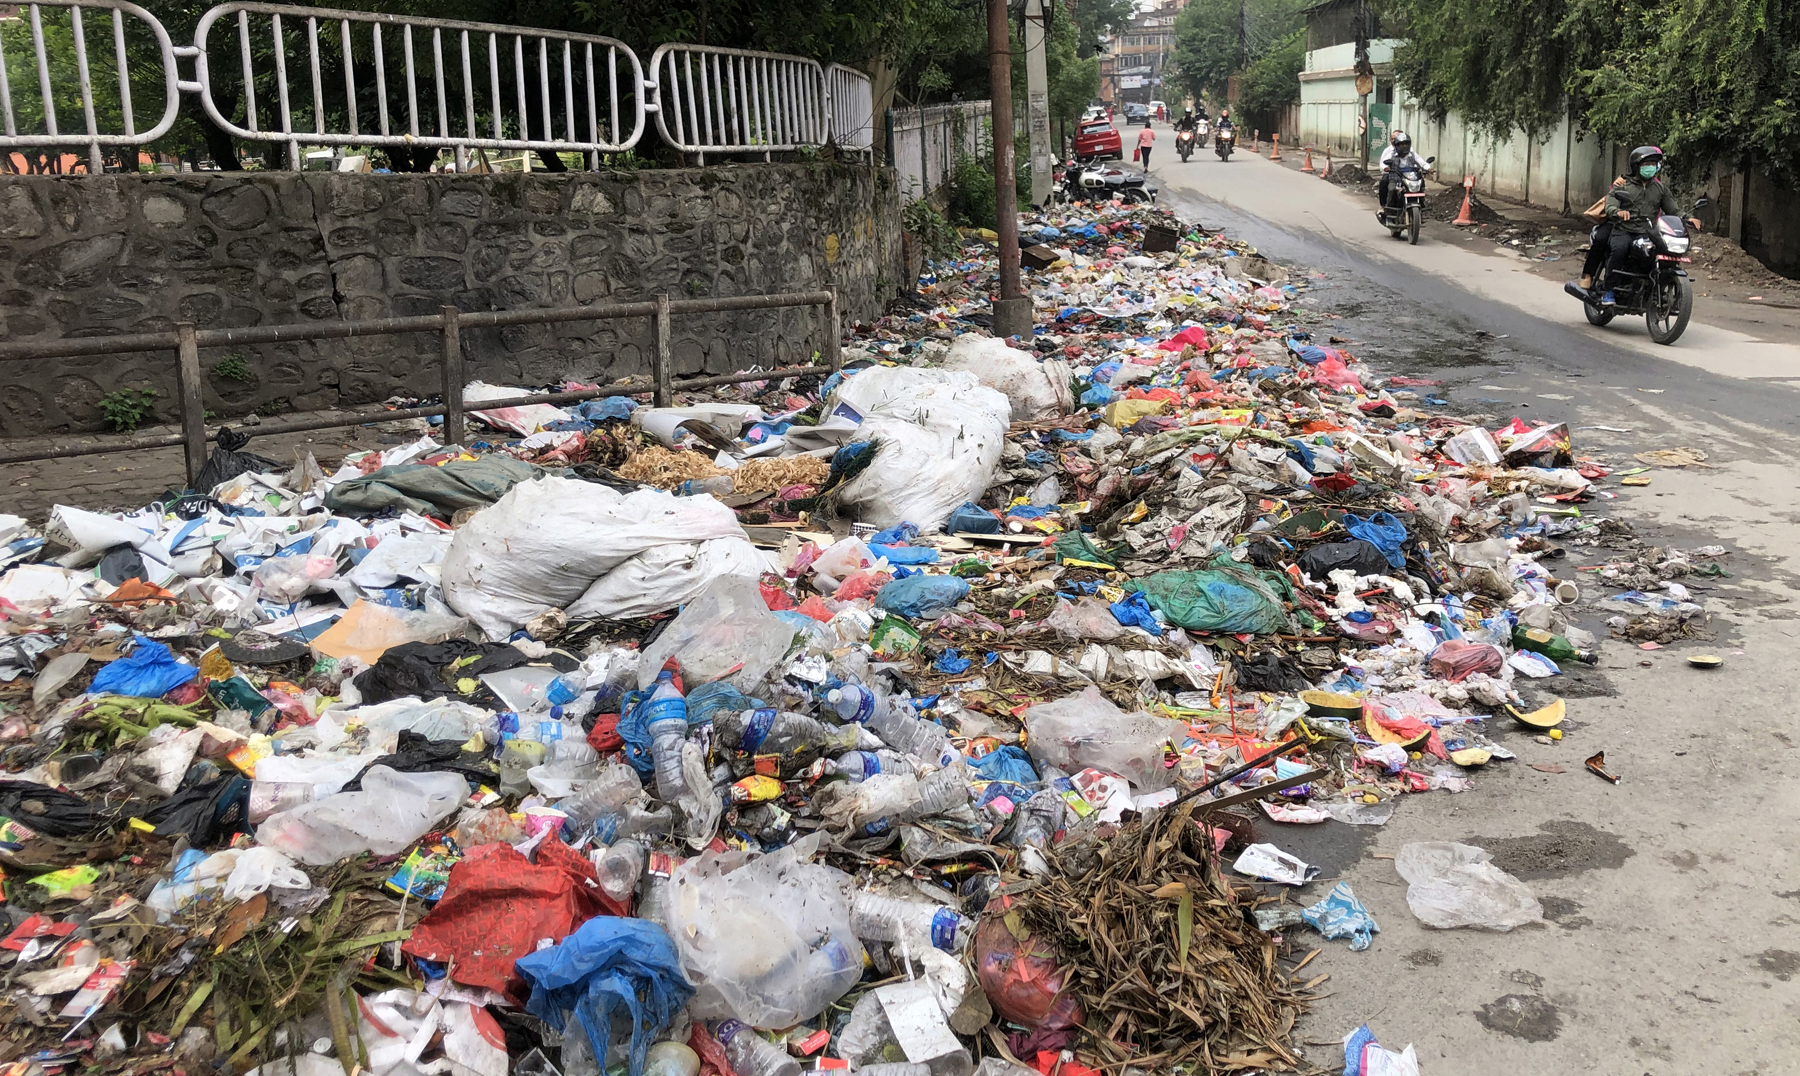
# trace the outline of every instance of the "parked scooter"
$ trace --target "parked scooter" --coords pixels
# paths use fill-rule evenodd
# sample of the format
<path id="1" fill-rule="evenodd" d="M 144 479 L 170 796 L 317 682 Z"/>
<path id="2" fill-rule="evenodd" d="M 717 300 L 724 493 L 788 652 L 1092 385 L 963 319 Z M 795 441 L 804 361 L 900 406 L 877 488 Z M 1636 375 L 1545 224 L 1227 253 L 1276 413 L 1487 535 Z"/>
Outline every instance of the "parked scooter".
<path id="1" fill-rule="evenodd" d="M 1117 199 L 1130 203 L 1154 203 L 1158 190 L 1141 172 L 1129 171 L 1116 166 L 1081 162 L 1072 158 L 1053 174 L 1063 200 L 1069 202 L 1105 202 Z"/>

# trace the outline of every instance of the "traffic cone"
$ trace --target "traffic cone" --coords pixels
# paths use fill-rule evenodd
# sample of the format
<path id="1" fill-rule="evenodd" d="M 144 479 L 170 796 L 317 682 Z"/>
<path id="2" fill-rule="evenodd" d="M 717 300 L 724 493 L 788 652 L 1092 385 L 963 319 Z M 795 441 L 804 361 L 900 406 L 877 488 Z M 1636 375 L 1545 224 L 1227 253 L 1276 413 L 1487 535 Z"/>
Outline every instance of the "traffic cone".
<path id="1" fill-rule="evenodd" d="M 1280 136 L 1278 131 L 1273 135 L 1272 144 L 1272 150 L 1268 159 L 1272 161 L 1278 161 L 1282 160 L 1280 152 Z"/>
<path id="2" fill-rule="evenodd" d="M 1303 166 L 1301 171 L 1310 174 L 1316 172 L 1312 160 L 1312 148 L 1309 143 L 1305 148 L 1305 156 Z"/>
<path id="3" fill-rule="evenodd" d="M 1254 153 L 1260 153 L 1260 129 L 1253 129 L 1253 144 L 1252 149 Z"/>
<path id="4" fill-rule="evenodd" d="M 1465 195 L 1457 218 L 1452 222 L 1454 226 L 1473 226 L 1477 223 L 1472 216 L 1471 207 L 1471 194 L 1476 177 L 1472 175 L 1465 175 L 1464 180 Z"/>
<path id="5" fill-rule="evenodd" d="M 1331 176 L 1331 159 L 1329 149 L 1324 154 L 1325 160 L 1325 164 L 1318 174 L 1320 178 L 1327 179 Z"/>

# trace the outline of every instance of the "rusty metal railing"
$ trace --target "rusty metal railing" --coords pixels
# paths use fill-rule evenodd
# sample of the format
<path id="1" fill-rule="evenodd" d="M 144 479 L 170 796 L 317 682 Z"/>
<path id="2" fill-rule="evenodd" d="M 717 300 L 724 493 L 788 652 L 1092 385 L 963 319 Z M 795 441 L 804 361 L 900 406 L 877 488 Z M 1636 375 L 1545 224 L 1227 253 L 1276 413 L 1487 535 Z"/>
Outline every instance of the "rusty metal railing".
<path id="1" fill-rule="evenodd" d="M 398 409 L 303 414 L 261 423 L 259 436 L 349 427 L 391 420 L 443 416 L 443 443 L 455 445 L 464 441 L 466 413 L 537 404 L 563 404 L 614 395 L 651 395 L 657 406 L 668 406 L 674 392 L 737 383 L 837 372 L 841 367 L 841 329 L 835 287 L 817 291 L 702 299 L 671 299 L 664 293 L 646 301 L 563 308 L 468 312 L 446 305 L 435 315 L 224 329 L 199 329 L 191 323 L 178 323 L 172 331 L 0 343 L 0 363 L 140 352 L 173 351 L 176 361 L 181 433 L 82 438 L 50 446 L 8 450 L 0 441 L 0 464 L 182 446 L 185 450 L 187 479 L 191 485 L 207 460 L 207 443 L 217 437 L 206 430 L 200 351 L 205 348 L 432 332 L 439 337 L 442 404 Z M 649 318 L 653 340 L 651 377 L 615 381 L 590 389 L 483 400 L 466 407 L 462 397 L 466 376 L 461 336 L 463 330 L 632 318 Z M 815 363 L 678 380 L 673 377 L 672 320 L 675 316 L 800 307 L 822 307 Z"/>

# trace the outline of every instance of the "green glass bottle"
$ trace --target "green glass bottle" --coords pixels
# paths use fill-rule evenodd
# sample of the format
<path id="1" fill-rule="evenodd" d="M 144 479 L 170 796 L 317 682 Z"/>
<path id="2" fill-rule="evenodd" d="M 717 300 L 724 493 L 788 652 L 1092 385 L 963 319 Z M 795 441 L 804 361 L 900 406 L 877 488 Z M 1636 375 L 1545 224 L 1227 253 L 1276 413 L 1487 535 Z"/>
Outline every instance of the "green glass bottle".
<path id="1" fill-rule="evenodd" d="M 1511 640 L 1516 649 L 1527 650 L 1542 654 L 1557 662 L 1573 660 L 1592 665 L 1598 662 L 1597 652 L 1577 648 L 1564 636 L 1544 629 L 1520 626 L 1515 629 Z"/>

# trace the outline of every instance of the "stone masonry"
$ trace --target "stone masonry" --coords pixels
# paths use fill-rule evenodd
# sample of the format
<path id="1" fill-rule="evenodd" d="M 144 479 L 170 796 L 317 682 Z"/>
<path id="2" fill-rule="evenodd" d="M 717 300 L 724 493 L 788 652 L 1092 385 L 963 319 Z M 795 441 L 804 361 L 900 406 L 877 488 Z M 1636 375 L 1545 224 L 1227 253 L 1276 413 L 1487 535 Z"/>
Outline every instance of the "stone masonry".
<path id="1" fill-rule="evenodd" d="M 77 177 L 0 177 L 0 340 L 165 331 L 181 320 L 213 328 L 436 313 L 444 303 L 472 311 L 636 301 L 664 291 L 674 298 L 728 296 L 839 287 L 844 319 L 876 317 L 903 277 L 899 199 L 890 171 L 850 164 L 752 164 L 697 169 L 453 176 L 262 173 Z M 436 335 L 411 334 L 202 350 L 208 408 L 220 418 L 341 407 L 440 391 Z M 101 429 L 99 400 L 118 388 L 143 386 L 160 394 L 151 421 L 175 417 L 174 355 L 172 351 L 0 364 L 0 437 Z M 464 331 L 469 377 L 530 387 L 571 378 L 589 381 L 647 373 L 651 345 L 648 318 Z M 804 362 L 817 345 L 817 308 L 678 316 L 672 324 L 677 377 Z"/>

